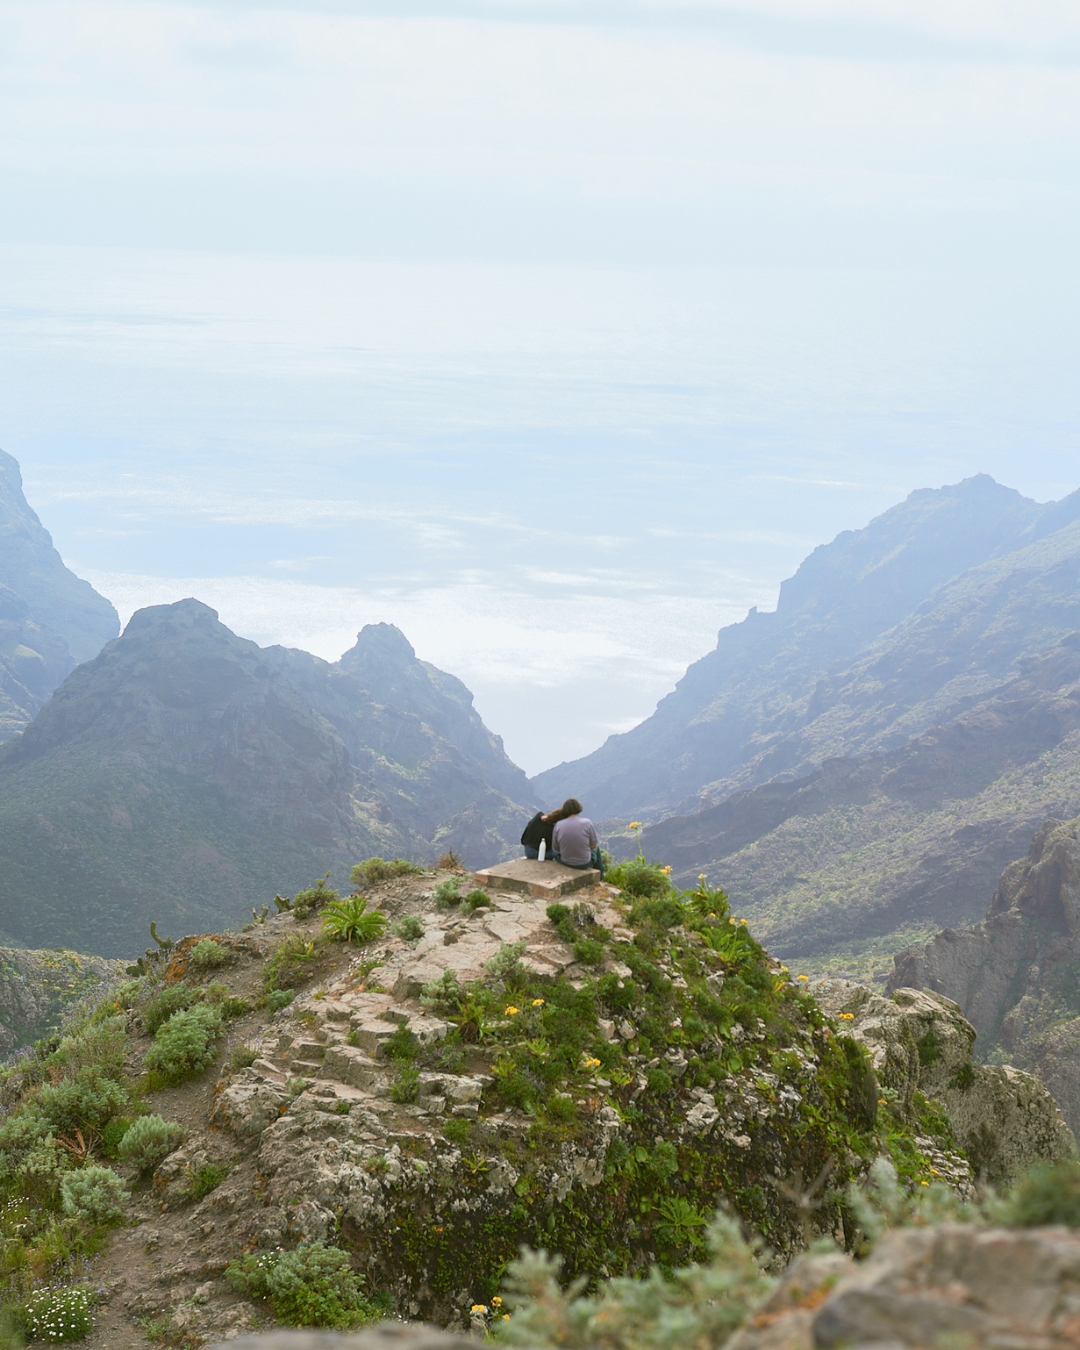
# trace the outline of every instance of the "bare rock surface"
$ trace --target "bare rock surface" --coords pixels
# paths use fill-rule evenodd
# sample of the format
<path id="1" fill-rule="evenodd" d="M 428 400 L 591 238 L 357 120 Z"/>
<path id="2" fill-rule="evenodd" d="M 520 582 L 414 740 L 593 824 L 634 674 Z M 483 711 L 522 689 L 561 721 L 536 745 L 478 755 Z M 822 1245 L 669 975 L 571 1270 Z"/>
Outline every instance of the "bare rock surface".
<path id="1" fill-rule="evenodd" d="M 889 998 L 853 982 L 835 979 L 815 982 L 811 987 L 824 1012 L 848 1022 L 848 1033 L 867 1047 L 880 1084 L 897 1093 L 909 1108 L 917 1091 L 943 1104 L 956 1138 L 975 1169 L 998 1182 L 1007 1181 L 1038 1162 L 1076 1157 L 1076 1142 L 1052 1094 L 1037 1077 L 1009 1066 L 990 1067 L 972 1061 L 977 1034 L 954 1001 L 928 990 L 899 988 Z"/>
<path id="2" fill-rule="evenodd" d="M 1048 820 L 1034 835 L 1027 856 L 1003 870 L 985 920 L 969 929 L 943 931 L 928 943 L 915 945 L 897 955 L 890 986 L 915 985 L 955 1000 L 978 1034 L 980 1058 L 1004 1058 L 1037 1075 L 1049 1088 L 1074 1132 L 1080 1129 L 1080 818 L 1069 821 Z"/>

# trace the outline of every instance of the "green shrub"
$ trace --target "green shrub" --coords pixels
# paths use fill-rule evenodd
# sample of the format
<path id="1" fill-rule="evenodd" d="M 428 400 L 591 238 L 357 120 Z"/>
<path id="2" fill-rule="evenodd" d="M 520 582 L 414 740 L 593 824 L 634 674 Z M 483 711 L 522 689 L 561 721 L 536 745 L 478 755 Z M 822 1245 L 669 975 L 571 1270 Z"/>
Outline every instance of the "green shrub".
<path id="1" fill-rule="evenodd" d="M 122 1017 L 112 1016 L 88 1021 L 60 1039 L 56 1048 L 46 1062 L 51 1078 L 57 1069 L 62 1077 L 71 1077 L 82 1069 L 91 1069 L 99 1076 L 117 1079 L 122 1078 L 125 1049 L 126 1020 Z"/>
<path id="2" fill-rule="evenodd" d="M 33 1102 L 33 1110 L 45 1119 L 55 1134 L 71 1136 L 78 1130 L 100 1131 L 111 1119 L 128 1106 L 128 1096 L 121 1084 L 90 1067 L 79 1069 L 75 1076 L 40 1088 Z"/>
<path id="3" fill-rule="evenodd" d="M 426 1008 L 444 1015 L 456 1013 L 465 998 L 465 991 L 460 983 L 456 972 L 452 970 L 444 970 L 440 976 L 424 985 L 421 991 L 421 1002 Z"/>
<path id="4" fill-rule="evenodd" d="M 448 909 L 456 906 L 461 902 L 460 885 L 458 879 L 454 877 L 447 877 L 435 887 L 434 897 L 438 907 Z"/>
<path id="5" fill-rule="evenodd" d="M 660 865 L 639 857 L 616 865 L 607 874 L 606 880 L 630 896 L 639 897 L 658 897 L 666 895 L 670 889 L 669 873 Z"/>
<path id="6" fill-rule="evenodd" d="M 461 902 L 461 906 L 464 911 L 471 913 L 480 908 L 492 907 L 492 900 L 487 891 L 479 887 L 475 887 L 468 892 Z"/>
<path id="7" fill-rule="evenodd" d="M 147 1052 L 144 1063 L 148 1069 L 160 1075 L 166 1083 L 175 1084 L 195 1075 L 207 1068 L 215 1059 L 217 1038 L 221 1030 L 222 1020 L 220 1011 L 203 1003 L 177 1013 L 158 1029 L 154 1043 Z"/>
<path id="8" fill-rule="evenodd" d="M 178 1122 L 168 1122 L 158 1115 L 151 1114 L 137 1118 L 125 1133 L 118 1146 L 118 1157 L 136 1166 L 143 1172 L 153 1168 L 181 1144 L 185 1131 Z"/>
<path id="9" fill-rule="evenodd" d="M 196 1000 L 195 991 L 181 982 L 163 987 L 148 999 L 142 1011 L 142 1021 L 148 1034 L 153 1034 L 176 1013 L 188 1009 Z"/>
<path id="10" fill-rule="evenodd" d="M 232 1046 L 229 1052 L 228 1062 L 231 1069 L 235 1071 L 239 1071 L 252 1065 L 259 1056 L 260 1051 L 253 1046 L 245 1043 L 241 1043 Z"/>
<path id="11" fill-rule="evenodd" d="M 84 1339 L 93 1327 L 92 1311 L 95 1300 L 93 1291 L 88 1286 L 46 1288 L 31 1295 L 25 1303 L 21 1320 L 23 1329 L 30 1340 L 37 1342 L 55 1343 Z"/>
<path id="12" fill-rule="evenodd" d="M 419 1093 L 420 1070 L 410 1063 L 404 1063 L 399 1069 L 391 1085 L 390 1091 L 391 1099 L 397 1103 L 410 1103 L 415 1101 Z"/>
<path id="13" fill-rule="evenodd" d="M 292 901 L 291 911 L 297 923 L 304 921 L 328 903 L 339 900 L 338 892 L 327 885 L 330 873 L 323 878 L 319 878 L 312 887 L 296 893 Z"/>
<path id="14" fill-rule="evenodd" d="M 1000 1221 L 1015 1227 L 1030 1227 L 1059 1224 L 1080 1229 L 1080 1165 L 1075 1160 L 1037 1166 L 1020 1179 L 1000 1210 Z"/>
<path id="15" fill-rule="evenodd" d="M 212 938 L 205 938 L 196 943 L 190 952 L 190 959 L 193 966 L 199 971 L 217 968 L 228 964 L 232 958 L 230 951 L 224 946 Z"/>
<path id="16" fill-rule="evenodd" d="M 399 858 L 387 861 L 379 857 L 373 857 L 353 866 L 350 877 L 351 883 L 358 891 L 384 881 L 391 880 L 401 876 L 422 874 L 422 868 L 410 861 Z"/>
<path id="17" fill-rule="evenodd" d="M 217 1188 L 225 1178 L 228 1172 L 228 1167 L 220 1164 L 208 1163 L 198 1168 L 190 1177 L 190 1188 L 193 1199 L 198 1201 L 204 1198 Z"/>
<path id="18" fill-rule="evenodd" d="M 354 895 L 343 901 L 332 902 L 326 906 L 323 918 L 323 932 L 335 940 L 345 941 L 358 945 L 364 945 L 381 937 L 385 932 L 387 921 L 386 914 L 379 910 L 367 911 L 367 901 L 359 895 Z"/>
<path id="19" fill-rule="evenodd" d="M 631 922 L 636 925 L 646 921 L 653 923 L 661 928 L 668 929 L 683 923 L 687 913 L 682 904 L 676 899 L 667 895 L 646 897 L 638 900 L 631 911 Z"/>
<path id="20" fill-rule="evenodd" d="M 295 991 L 288 989 L 273 989 L 266 996 L 266 1004 L 271 1013 L 275 1013 L 292 1002 L 295 996 Z"/>
<path id="21" fill-rule="evenodd" d="M 240 1293 L 269 1300 L 276 1319 L 285 1326 L 304 1326 L 349 1327 L 375 1320 L 379 1314 L 362 1298 L 363 1277 L 352 1272 L 347 1254 L 339 1249 L 316 1242 L 302 1245 L 290 1252 L 280 1251 L 251 1254 L 230 1263 L 225 1272 L 227 1279 Z"/>
<path id="22" fill-rule="evenodd" d="M 419 940 L 423 935 L 425 930 L 423 920 L 419 915 L 409 914 L 401 917 L 392 927 L 391 931 L 400 938 L 410 942 Z"/>
<path id="23" fill-rule="evenodd" d="M 754 1250 L 743 1240 L 735 1220 L 719 1216 L 707 1231 L 711 1261 L 666 1273 L 655 1265 L 645 1279 L 622 1277 L 604 1281 L 594 1295 L 581 1297 L 582 1280 L 563 1289 L 559 1277 L 563 1260 L 543 1252 L 523 1251 L 521 1258 L 511 1263 L 506 1283 L 507 1297 L 514 1310 L 510 1321 L 498 1324 L 497 1340 L 514 1345 L 580 1350 L 602 1344 L 610 1350 L 668 1350 L 672 1345 L 721 1346 L 767 1293 L 773 1282 L 761 1269 Z M 689 1207 L 671 1206 L 660 1228 L 667 1241 L 686 1232 L 697 1238 L 699 1215 Z"/>
<path id="24" fill-rule="evenodd" d="M 64 1214 L 97 1225 L 109 1224 L 122 1218 L 127 1195 L 123 1182 L 111 1169 L 94 1164 L 65 1175 L 61 1183 L 61 1201 Z"/>
<path id="25" fill-rule="evenodd" d="M 267 991 L 278 989 L 292 989 L 302 982 L 308 966 L 315 956 L 314 943 L 295 933 L 283 939 L 276 947 L 265 968 L 263 983 Z"/>
<path id="26" fill-rule="evenodd" d="M 471 1142 L 472 1130 L 471 1122 L 465 1120 L 452 1118 L 446 1121 L 443 1127 L 443 1133 L 446 1138 L 460 1147 L 464 1147 Z"/>

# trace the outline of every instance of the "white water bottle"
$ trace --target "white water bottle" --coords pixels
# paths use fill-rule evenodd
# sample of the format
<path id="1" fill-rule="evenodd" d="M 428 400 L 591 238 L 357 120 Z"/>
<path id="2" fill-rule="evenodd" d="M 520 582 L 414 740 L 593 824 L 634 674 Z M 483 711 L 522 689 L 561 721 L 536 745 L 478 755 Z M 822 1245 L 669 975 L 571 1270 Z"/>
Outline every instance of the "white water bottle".
<path id="1" fill-rule="evenodd" d="M 541 839 L 538 850 L 538 861 L 544 861 L 546 856 L 546 839 Z"/>

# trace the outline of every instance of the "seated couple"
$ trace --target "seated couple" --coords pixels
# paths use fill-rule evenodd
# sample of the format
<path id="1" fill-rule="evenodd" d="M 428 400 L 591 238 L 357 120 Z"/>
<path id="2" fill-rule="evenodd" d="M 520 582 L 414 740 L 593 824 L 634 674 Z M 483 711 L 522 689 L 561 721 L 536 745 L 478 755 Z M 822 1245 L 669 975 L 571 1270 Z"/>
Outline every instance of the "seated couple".
<path id="1" fill-rule="evenodd" d="M 562 807 L 548 813 L 538 813 L 530 820 L 520 839 L 527 858 L 536 859 L 540 857 L 541 843 L 544 847 L 544 860 L 552 860 L 579 870 L 591 867 L 597 868 L 603 877 L 603 863 L 597 834 L 591 821 L 582 815 L 582 804 L 572 797 L 565 801 Z"/>

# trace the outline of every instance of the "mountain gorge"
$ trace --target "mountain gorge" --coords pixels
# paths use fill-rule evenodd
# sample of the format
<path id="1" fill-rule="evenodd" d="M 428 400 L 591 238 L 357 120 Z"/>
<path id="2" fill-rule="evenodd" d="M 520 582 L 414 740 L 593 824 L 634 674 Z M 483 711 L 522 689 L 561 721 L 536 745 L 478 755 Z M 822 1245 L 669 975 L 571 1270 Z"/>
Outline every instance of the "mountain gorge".
<path id="1" fill-rule="evenodd" d="M 357 859 L 380 853 L 426 858 L 448 847 L 485 862 L 505 855 L 532 808 L 529 784 L 473 710 L 471 695 L 459 681 L 421 661 L 397 628 L 369 625 L 338 664 L 280 646 L 264 649 L 231 633 L 205 604 L 188 600 L 136 612 L 122 636 L 72 673 L 29 727 L 0 752 L 0 928 L 16 943 L 82 946 L 109 956 L 135 954 L 152 918 L 175 932 L 234 921 L 281 890 L 292 892 L 330 867 L 340 882 Z"/>
<path id="2" fill-rule="evenodd" d="M 18 462 L 9 455 L 0 450 L 0 741 L 8 739 L 29 723 L 54 690 L 78 663 L 91 659 L 120 629 L 115 607 L 65 566 L 49 535 L 25 499 Z"/>
<path id="3" fill-rule="evenodd" d="M 736 906 L 781 956 L 807 970 L 885 976 L 894 951 L 944 925 L 971 922 L 983 912 L 1001 868 L 1024 852 L 1031 834 L 1047 816 L 1073 816 L 1080 801 L 1080 494 L 1040 506 L 982 476 L 950 488 L 918 492 L 867 526 L 815 551 L 783 588 L 776 614 L 756 615 L 721 632 L 717 650 L 694 667 L 648 722 L 581 761 L 533 779 L 552 800 L 572 784 L 595 816 L 620 810 L 653 819 L 642 837 L 647 852 L 672 864 L 684 885 L 702 872 L 729 888 Z"/>

